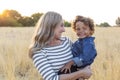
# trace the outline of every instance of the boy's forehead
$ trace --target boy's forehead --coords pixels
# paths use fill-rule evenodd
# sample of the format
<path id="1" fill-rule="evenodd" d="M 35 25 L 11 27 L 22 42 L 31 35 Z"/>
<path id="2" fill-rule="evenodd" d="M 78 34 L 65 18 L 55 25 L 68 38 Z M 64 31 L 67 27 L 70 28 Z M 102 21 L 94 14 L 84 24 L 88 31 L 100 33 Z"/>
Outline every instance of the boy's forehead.
<path id="1" fill-rule="evenodd" d="M 83 22 L 79 21 L 77 22 L 76 23 L 76 27 L 79 26 L 85 25 Z"/>

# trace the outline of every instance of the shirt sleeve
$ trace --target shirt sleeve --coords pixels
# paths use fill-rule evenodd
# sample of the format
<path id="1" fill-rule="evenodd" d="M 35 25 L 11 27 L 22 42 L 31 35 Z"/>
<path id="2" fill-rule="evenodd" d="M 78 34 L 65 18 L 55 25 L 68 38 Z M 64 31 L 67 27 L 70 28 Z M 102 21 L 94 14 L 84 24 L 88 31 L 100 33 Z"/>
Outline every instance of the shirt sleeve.
<path id="1" fill-rule="evenodd" d="M 82 54 L 79 48 L 80 46 L 77 41 L 72 45 L 72 53 L 74 57 L 72 60 L 73 60 L 75 64 L 73 64 L 78 66 L 78 67 L 83 65 L 82 58 L 82 56 L 80 54 Z M 78 55 L 79 53 L 79 56 L 76 55 Z"/>
<path id="2" fill-rule="evenodd" d="M 82 66 L 84 66 L 89 65 L 93 63 L 95 58 L 97 55 L 96 48 L 95 50 L 95 45 L 93 40 L 91 40 L 83 44 L 83 54 L 80 56 L 82 56 L 82 60 L 83 64 Z"/>
<path id="3" fill-rule="evenodd" d="M 91 40 L 84 43 L 83 43 L 83 48 L 82 49 L 83 49 L 82 53 L 79 53 L 79 51 L 77 51 L 78 49 L 74 49 L 74 54 L 75 54 L 75 51 L 76 53 L 79 53 L 79 55 L 73 58 L 73 61 L 75 62 L 76 65 L 79 67 L 83 67 L 87 65 L 89 65 L 92 64 L 97 54 L 96 49 L 95 49 L 95 44 L 94 44 L 94 41 Z M 77 52 L 76 51 L 77 51 Z"/>
<path id="4" fill-rule="evenodd" d="M 44 54 L 43 56 L 42 53 L 37 53 L 33 55 L 33 62 L 39 73 L 42 75 L 43 79 L 44 80 L 59 80 L 59 75 L 57 75 L 57 72 L 56 74 L 54 70 L 53 70 L 51 65 Z"/>

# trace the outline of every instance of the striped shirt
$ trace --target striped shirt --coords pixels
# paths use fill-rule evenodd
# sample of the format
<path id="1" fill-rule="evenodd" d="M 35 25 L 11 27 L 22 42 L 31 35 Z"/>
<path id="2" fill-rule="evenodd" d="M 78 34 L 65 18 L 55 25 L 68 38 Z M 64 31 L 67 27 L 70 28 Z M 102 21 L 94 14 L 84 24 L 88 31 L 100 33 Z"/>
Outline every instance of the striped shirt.
<path id="1" fill-rule="evenodd" d="M 38 71 L 42 76 L 44 80 L 59 80 L 59 78 L 58 71 L 68 62 L 73 58 L 73 56 L 71 52 L 71 47 L 72 43 L 71 42 L 68 38 L 64 37 L 62 37 L 61 40 L 62 40 L 62 44 L 56 46 L 46 47 L 39 51 L 35 51 L 37 52 L 33 55 L 33 62 Z"/>

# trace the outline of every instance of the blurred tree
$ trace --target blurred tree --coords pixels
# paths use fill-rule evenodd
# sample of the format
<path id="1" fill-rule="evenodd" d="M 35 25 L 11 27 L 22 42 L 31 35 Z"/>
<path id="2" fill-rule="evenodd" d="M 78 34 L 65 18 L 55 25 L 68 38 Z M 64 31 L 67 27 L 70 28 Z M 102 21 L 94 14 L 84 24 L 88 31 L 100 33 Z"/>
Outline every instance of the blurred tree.
<path id="1" fill-rule="evenodd" d="M 110 27 L 110 25 L 106 22 L 102 23 L 98 26 L 103 27 Z"/>
<path id="2" fill-rule="evenodd" d="M 116 25 L 119 26 L 120 26 L 120 18 L 119 16 L 116 20 Z"/>
<path id="3" fill-rule="evenodd" d="M 67 21 L 64 21 L 64 26 L 66 27 L 70 27 L 71 25 L 71 23 Z"/>
<path id="4" fill-rule="evenodd" d="M 19 19 L 19 23 L 20 23 L 24 26 L 34 26 L 34 21 L 31 17 L 25 16 Z"/>
<path id="5" fill-rule="evenodd" d="M 96 27 L 99 27 L 99 24 L 95 24 Z"/>
<path id="6" fill-rule="evenodd" d="M 0 16 L 0 26 L 22 26 L 22 24 L 17 21 L 22 17 L 21 14 L 20 14 L 15 10 L 4 10 L 2 14 Z"/>
<path id="7" fill-rule="evenodd" d="M 20 13 L 19 13 L 15 10 L 4 10 L 3 12 L 3 16 L 8 17 L 10 17 L 16 20 L 20 19 L 22 17 Z"/>
<path id="8" fill-rule="evenodd" d="M 33 22 L 34 25 L 38 22 L 39 18 L 44 14 L 42 13 L 35 13 L 31 15 L 32 20 L 33 18 L 34 24 Z"/>
<path id="9" fill-rule="evenodd" d="M 42 13 L 35 13 L 30 16 L 31 17 L 25 16 L 21 16 L 21 14 L 15 10 L 4 10 L 2 14 L 0 16 L 0 26 L 36 26 L 34 25 L 38 22 L 39 18 L 44 14 Z M 66 28 L 67 27 L 70 27 L 71 25 L 72 24 L 67 21 L 66 20 L 64 24 Z"/>

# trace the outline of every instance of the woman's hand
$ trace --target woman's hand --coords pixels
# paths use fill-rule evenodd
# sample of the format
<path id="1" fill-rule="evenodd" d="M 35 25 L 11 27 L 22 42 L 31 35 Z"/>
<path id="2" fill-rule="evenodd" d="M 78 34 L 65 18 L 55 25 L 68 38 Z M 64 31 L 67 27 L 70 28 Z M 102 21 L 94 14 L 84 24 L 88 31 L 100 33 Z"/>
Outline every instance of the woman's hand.
<path id="1" fill-rule="evenodd" d="M 82 78 L 86 79 L 90 78 L 91 74 L 92 76 L 92 70 L 91 72 L 90 66 L 88 66 L 84 68 L 79 70 L 80 72 L 81 70 L 83 74 L 82 75 L 83 77 Z"/>

